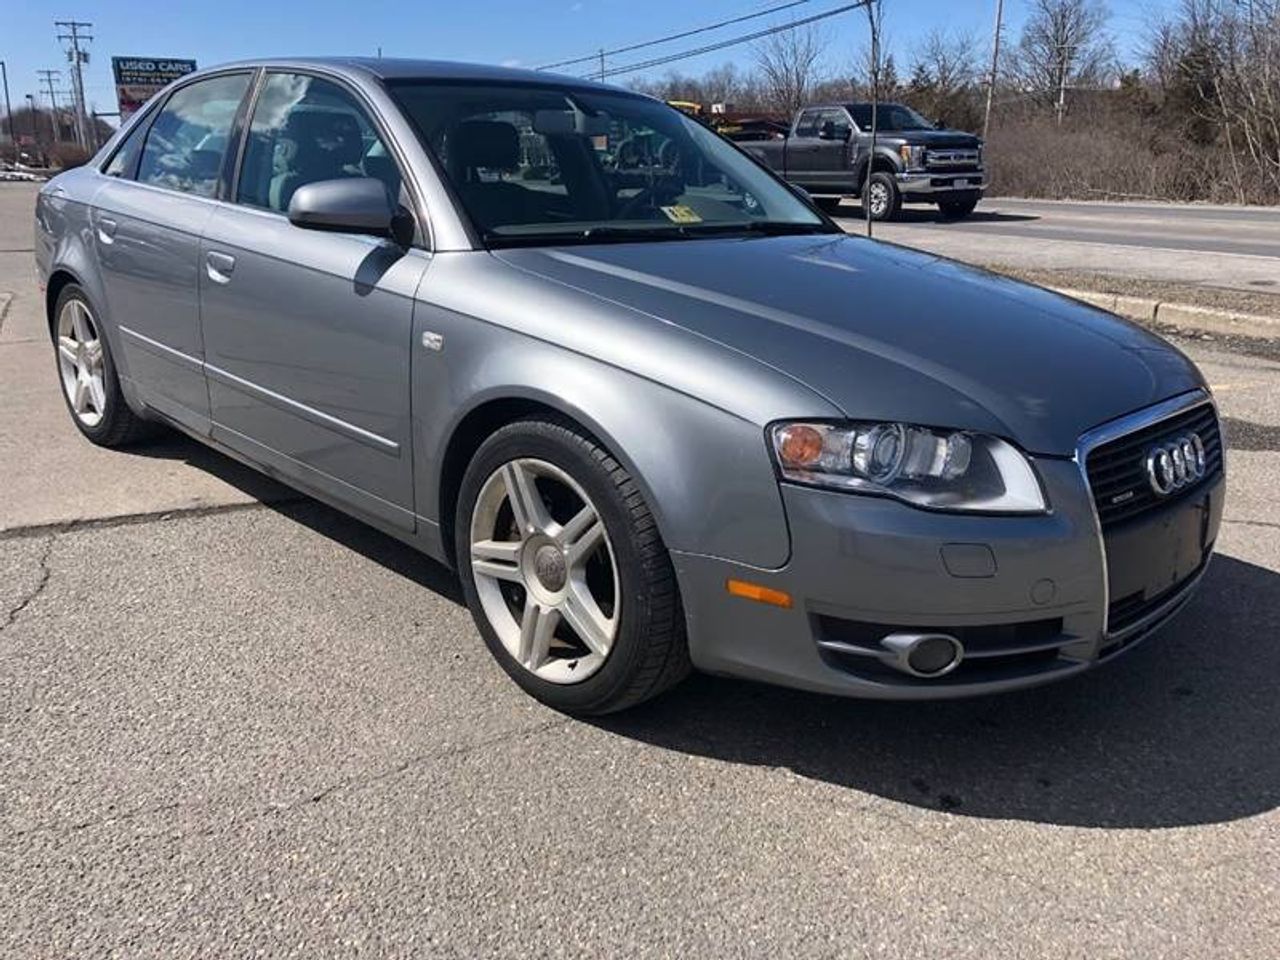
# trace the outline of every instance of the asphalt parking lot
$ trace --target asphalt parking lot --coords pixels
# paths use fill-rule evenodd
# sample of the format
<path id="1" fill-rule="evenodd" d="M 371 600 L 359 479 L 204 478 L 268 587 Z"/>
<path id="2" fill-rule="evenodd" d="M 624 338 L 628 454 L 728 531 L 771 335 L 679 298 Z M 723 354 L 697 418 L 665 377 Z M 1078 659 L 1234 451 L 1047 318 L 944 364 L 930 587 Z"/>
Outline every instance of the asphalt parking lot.
<path id="1" fill-rule="evenodd" d="M 177 437 L 138 451 L 105 453 L 80 440 L 62 408 L 31 266 L 28 186 L 0 187 L 0 956 L 602 956 L 1145 957 L 1275 957 L 1280 921 L 1280 497 L 1280 366 L 1267 351 L 1226 349 L 1220 342 L 1183 342 L 1214 384 L 1228 428 L 1230 490 L 1219 553 L 1198 596 L 1175 624 L 1109 667 L 1055 687 L 978 701 L 910 705 L 841 701 L 701 676 L 643 709 L 593 723 L 563 718 L 520 694 L 482 648 L 450 573 L 382 535 Z"/>

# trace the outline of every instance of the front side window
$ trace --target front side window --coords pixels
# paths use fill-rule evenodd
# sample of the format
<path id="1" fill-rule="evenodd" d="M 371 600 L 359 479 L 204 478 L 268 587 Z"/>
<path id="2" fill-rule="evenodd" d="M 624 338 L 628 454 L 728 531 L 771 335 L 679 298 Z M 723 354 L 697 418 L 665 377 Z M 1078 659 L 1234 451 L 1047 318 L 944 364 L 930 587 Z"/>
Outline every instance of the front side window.
<path id="1" fill-rule="evenodd" d="M 816 110 L 806 110 L 801 114 L 796 127 L 795 135 L 799 137 L 815 137 L 818 135 L 820 111 Z"/>
<path id="2" fill-rule="evenodd" d="M 829 123 L 831 135 L 836 139 L 846 139 L 851 131 L 850 122 L 844 111 L 837 109 L 823 110 L 819 126 L 820 131 L 826 129 Z"/>
<path id="3" fill-rule="evenodd" d="M 383 181 L 393 202 L 399 199 L 401 180 L 399 170 L 364 109 L 348 91 L 331 81 L 303 74 L 270 73 L 258 97 L 252 119 L 236 196 L 237 202 L 286 214 L 293 194 L 300 186 L 322 180 L 369 177 Z"/>
<path id="4" fill-rule="evenodd" d="M 490 245 L 532 244 L 541 242 L 687 238 L 737 232 L 827 232 L 830 228 L 777 179 L 702 124 L 656 100 L 635 95 L 547 85 L 455 84 L 423 80 L 392 82 L 389 89 L 435 159 L 470 217 Z"/>
<path id="5" fill-rule="evenodd" d="M 220 76 L 194 82 L 178 90 L 170 97 L 149 129 L 137 176 L 138 181 L 204 197 L 215 196 L 224 157 L 229 144 L 234 117 L 249 86 L 251 75 L 245 73 Z"/>

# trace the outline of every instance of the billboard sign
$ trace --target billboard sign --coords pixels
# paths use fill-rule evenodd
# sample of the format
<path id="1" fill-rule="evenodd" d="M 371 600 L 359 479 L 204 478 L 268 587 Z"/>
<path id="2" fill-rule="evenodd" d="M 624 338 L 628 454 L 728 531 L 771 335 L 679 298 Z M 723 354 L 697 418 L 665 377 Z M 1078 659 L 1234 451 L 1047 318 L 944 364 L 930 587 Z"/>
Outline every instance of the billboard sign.
<path id="1" fill-rule="evenodd" d="M 192 72 L 196 69 L 196 60 L 128 57 L 112 57 L 112 63 L 119 107 L 122 122 L 139 109 L 157 92 L 173 80 Z"/>

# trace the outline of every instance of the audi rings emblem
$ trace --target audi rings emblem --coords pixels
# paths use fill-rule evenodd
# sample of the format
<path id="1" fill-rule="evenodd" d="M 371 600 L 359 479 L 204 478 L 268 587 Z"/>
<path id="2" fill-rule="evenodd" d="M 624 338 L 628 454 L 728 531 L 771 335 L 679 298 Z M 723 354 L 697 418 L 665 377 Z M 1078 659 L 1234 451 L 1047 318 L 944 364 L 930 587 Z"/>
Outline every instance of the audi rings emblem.
<path id="1" fill-rule="evenodd" d="M 1145 471 L 1151 487 L 1156 494 L 1163 497 L 1200 480 L 1206 473 L 1206 457 L 1203 443 L 1197 433 L 1191 433 L 1151 448 L 1145 456 Z"/>

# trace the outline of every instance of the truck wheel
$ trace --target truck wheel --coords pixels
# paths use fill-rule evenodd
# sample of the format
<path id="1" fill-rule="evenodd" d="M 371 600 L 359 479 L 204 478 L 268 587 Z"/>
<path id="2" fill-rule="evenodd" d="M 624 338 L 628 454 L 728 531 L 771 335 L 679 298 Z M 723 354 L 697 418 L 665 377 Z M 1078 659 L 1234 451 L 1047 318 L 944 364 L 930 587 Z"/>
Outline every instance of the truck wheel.
<path id="1" fill-rule="evenodd" d="M 900 210 L 902 198 L 893 175 L 883 171 L 872 174 L 865 187 L 863 198 L 864 209 L 869 207 L 871 220 L 879 222 L 892 220 Z"/>
<path id="2" fill-rule="evenodd" d="M 939 199 L 938 204 L 942 216 L 947 219 L 962 219 L 973 213 L 979 201 L 978 197 Z"/>
<path id="3" fill-rule="evenodd" d="M 835 215 L 838 211 L 844 198 L 836 196 L 813 197 L 815 205 L 825 212 L 831 215 Z"/>

